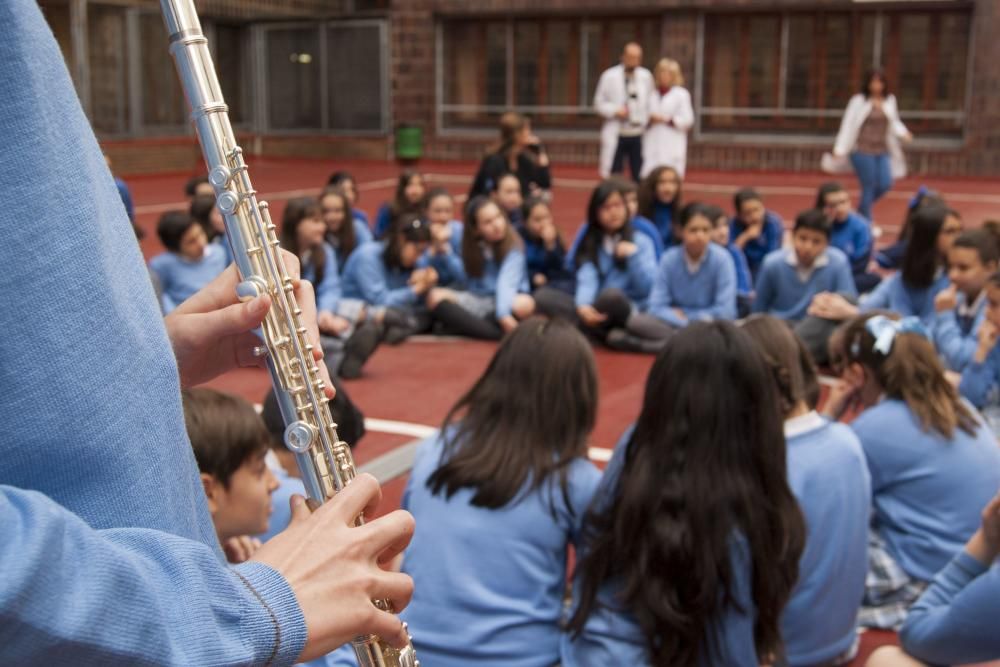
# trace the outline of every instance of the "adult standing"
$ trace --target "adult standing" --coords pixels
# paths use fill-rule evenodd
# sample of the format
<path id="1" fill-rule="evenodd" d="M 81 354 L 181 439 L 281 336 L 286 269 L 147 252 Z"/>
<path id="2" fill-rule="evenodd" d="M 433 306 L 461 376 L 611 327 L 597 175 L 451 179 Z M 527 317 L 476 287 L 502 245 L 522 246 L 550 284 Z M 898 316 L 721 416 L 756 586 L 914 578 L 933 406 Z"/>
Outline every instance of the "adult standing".
<path id="1" fill-rule="evenodd" d="M 653 75 L 656 87 L 650 95 L 649 108 L 649 124 L 642 138 L 642 174 L 643 179 L 658 166 L 670 166 L 683 179 L 686 165 L 687 135 L 694 123 L 694 115 L 690 93 L 684 86 L 685 82 L 679 63 L 673 59 L 663 58 L 655 66 Z"/>
<path id="2" fill-rule="evenodd" d="M 640 181 L 642 168 L 642 136 L 648 121 L 650 97 L 654 87 L 652 74 L 642 66 L 642 48 L 638 43 L 630 42 L 623 47 L 620 64 L 610 68 L 601 74 L 595 94 L 594 105 L 598 113 L 604 120 L 601 132 L 599 172 L 603 179 L 614 173 L 623 173 L 625 160 L 628 160 L 633 180 Z"/>
<path id="3" fill-rule="evenodd" d="M 900 145 L 900 140 L 907 142 L 912 141 L 912 136 L 900 119 L 896 98 L 890 92 L 887 80 L 882 70 L 876 69 L 869 72 L 865 78 L 860 92 L 852 97 L 847 106 L 835 143 L 832 161 L 823 165 L 829 171 L 835 171 L 847 166 L 845 161 L 848 157 L 861 186 L 862 195 L 858 211 L 871 221 L 873 204 L 890 190 L 894 180 L 905 177 L 907 168 L 905 158 Z"/>
<path id="4" fill-rule="evenodd" d="M 551 188 L 551 177 L 549 167 L 549 158 L 538 137 L 532 131 L 530 118 L 514 112 L 505 112 L 500 119 L 500 142 L 482 161 L 469 194 L 469 199 L 479 196 L 488 196 L 494 190 L 501 176 L 507 173 L 514 173 L 520 182 L 522 194 L 526 196 L 538 196 Z"/>

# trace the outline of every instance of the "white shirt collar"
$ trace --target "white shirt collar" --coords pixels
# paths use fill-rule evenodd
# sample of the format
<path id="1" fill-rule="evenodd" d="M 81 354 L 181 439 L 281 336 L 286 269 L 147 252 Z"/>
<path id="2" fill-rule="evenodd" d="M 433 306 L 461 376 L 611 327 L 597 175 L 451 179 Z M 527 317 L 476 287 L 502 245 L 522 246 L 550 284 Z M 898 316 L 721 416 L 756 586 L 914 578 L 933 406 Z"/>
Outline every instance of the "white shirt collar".
<path id="1" fill-rule="evenodd" d="M 828 421 L 814 410 L 812 410 L 802 415 L 785 420 L 784 425 L 784 432 L 786 440 L 790 439 L 825 426 Z"/>
<path id="2" fill-rule="evenodd" d="M 986 297 L 986 289 L 981 289 L 975 300 L 969 305 L 964 295 L 959 299 L 955 310 L 958 315 L 966 317 L 976 316 L 982 307 Z"/>
<path id="3" fill-rule="evenodd" d="M 694 274 L 697 273 L 707 260 L 711 247 L 707 247 L 698 260 L 692 260 L 682 246 L 682 252 L 687 269 L 690 274 Z"/>
<path id="4" fill-rule="evenodd" d="M 795 268 L 798 276 L 802 282 L 806 282 L 814 272 L 818 269 L 828 265 L 830 261 L 828 251 L 824 250 L 822 254 L 816 258 L 810 267 L 801 267 L 798 262 L 797 255 L 793 249 L 789 249 L 786 255 L 785 261 L 791 266 Z"/>

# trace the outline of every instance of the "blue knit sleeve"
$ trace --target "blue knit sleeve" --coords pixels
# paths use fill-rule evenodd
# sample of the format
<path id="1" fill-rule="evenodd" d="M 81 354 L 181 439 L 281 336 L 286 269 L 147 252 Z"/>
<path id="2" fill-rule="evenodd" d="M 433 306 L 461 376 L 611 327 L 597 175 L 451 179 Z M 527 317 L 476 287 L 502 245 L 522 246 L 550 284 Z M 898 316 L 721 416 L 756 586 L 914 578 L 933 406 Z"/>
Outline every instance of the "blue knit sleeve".
<path id="1" fill-rule="evenodd" d="M 291 588 L 275 570 L 252 561 L 235 568 L 227 567 L 208 545 L 160 531 L 134 528 L 95 530 L 41 493 L 0 485 L 0 562 L 4 563 L 4 578 L 0 593 L 0 638 L 5 662 L 13 664 L 115 664 L 119 663 L 292 665 L 307 641 L 305 621 Z"/>
<path id="2" fill-rule="evenodd" d="M 1000 654 L 1000 635 L 997 631 L 996 620 L 1000 612 L 1000 568 L 989 569 L 963 550 L 935 578 L 923 595 L 911 606 L 901 632 L 901 641 L 906 652 L 922 661 L 937 664 L 976 663 L 996 659 Z"/>
<path id="3" fill-rule="evenodd" d="M 944 312 L 936 313 L 932 321 L 931 329 L 934 344 L 949 369 L 960 372 L 966 368 L 974 357 L 978 344 L 977 335 L 971 334 L 967 336 L 963 334 L 956 319 L 956 314 L 954 310 L 949 310 Z"/>
<path id="4" fill-rule="evenodd" d="M 519 291 L 526 285 L 526 267 L 524 254 L 517 250 L 511 250 L 505 257 L 500 267 L 497 279 L 495 299 L 495 316 L 500 319 L 511 315 L 514 300 Z"/>
<path id="5" fill-rule="evenodd" d="M 982 363 L 971 362 L 963 372 L 958 391 L 975 406 L 980 409 L 986 404 L 990 392 L 998 383 L 998 370 L 1000 370 L 1000 346 L 995 346 Z"/>
<path id="6" fill-rule="evenodd" d="M 588 305 L 593 305 L 600 287 L 600 278 L 595 262 L 586 262 L 576 270 L 576 279 L 577 283 L 575 295 L 575 302 L 577 306 Z"/>
<path id="7" fill-rule="evenodd" d="M 319 285 L 314 285 L 317 311 L 335 313 L 342 295 L 341 280 L 335 252 L 329 244 L 324 243 L 323 247 L 325 258 L 325 265 L 323 278 Z"/>

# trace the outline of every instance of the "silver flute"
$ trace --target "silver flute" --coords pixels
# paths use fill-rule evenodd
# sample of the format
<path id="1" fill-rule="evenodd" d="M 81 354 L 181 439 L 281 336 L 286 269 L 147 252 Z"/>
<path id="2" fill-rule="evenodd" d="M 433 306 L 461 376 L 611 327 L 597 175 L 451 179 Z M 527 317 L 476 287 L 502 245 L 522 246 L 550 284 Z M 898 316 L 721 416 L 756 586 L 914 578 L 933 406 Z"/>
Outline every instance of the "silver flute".
<path id="1" fill-rule="evenodd" d="M 272 304 L 259 332 L 263 345 L 256 348 L 254 353 L 265 357 L 285 425 L 284 442 L 294 452 L 312 508 L 330 499 L 357 475 L 349 445 L 340 439 L 330 412 L 322 378 L 294 294 L 294 283 L 285 266 L 267 203 L 256 198 L 241 149 L 236 142 L 211 55 L 192 0 L 161 0 L 170 46 L 208 170 L 208 178 L 216 193 L 218 207 L 224 217 L 227 236 L 241 277 L 236 293 L 243 302 L 267 294 Z M 352 642 L 361 667 L 419 667 L 412 644 L 396 650 L 374 634 L 359 636 Z M 393 612 L 389 600 L 374 600 L 373 604 L 384 611 Z"/>

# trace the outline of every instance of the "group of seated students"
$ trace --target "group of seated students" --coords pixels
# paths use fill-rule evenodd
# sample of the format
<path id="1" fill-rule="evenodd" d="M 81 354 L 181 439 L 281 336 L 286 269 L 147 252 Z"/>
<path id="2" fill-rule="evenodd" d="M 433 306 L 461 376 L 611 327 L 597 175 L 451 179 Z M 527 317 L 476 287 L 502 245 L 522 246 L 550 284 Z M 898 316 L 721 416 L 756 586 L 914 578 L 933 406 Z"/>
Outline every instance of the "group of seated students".
<path id="1" fill-rule="evenodd" d="M 681 202 L 677 172 L 661 168 L 637 188 L 616 180 L 602 181 L 591 194 L 585 223 L 567 249 L 554 225 L 551 205 L 541 196 L 521 202 L 516 179 L 501 176 L 492 195 L 471 198 L 460 223 L 448 192 L 427 189 L 419 174 L 403 173 L 381 240 L 353 209 L 358 197 L 351 177 L 339 173 L 317 199 L 290 200 L 283 219 L 282 245 L 302 258 L 303 276 L 315 283 L 323 335 L 347 349 L 367 326 L 378 340 L 400 341 L 412 333 L 434 329 L 502 340 L 487 368 L 447 414 L 438 432 L 420 443 L 402 503 L 416 517 L 416 531 L 400 565 L 415 581 L 414 597 L 402 614 L 424 665 L 842 665 L 857 655 L 860 628 L 899 629 L 903 648 L 878 651 L 870 666 L 968 663 L 1000 658 L 1000 563 L 1000 447 L 996 438 L 1000 397 L 1000 225 L 963 231 L 961 218 L 931 192 L 911 202 L 898 248 L 898 271 L 882 279 L 868 270 L 873 250 L 869 223 L 852 212 L 846 191 L 832 183 L 820 188 L 816 207 L 797 215 L 788 247 L 782 247 L 783 224 L 753 190 L 737 192 L 733 220 L 713 205 Z M 260 419 L 245 401 L 195 389 L 184 396 L 189 430 L 220 539 L 233 562 L 250 558 L 257 543 L 288 524 L 287 497 L 303 491 L 271 397 Z M 656 353 L 634 423 L 625 430 L 603 475 L 586 457 L 599 402 L 592 340 Z M 168 266 L 208 261 L 207 227 L 219 230 L 210 213 L 184 230 L 165 214 L 173 256 Z M 816 360 L 837 375 L 822 401 Z M 320 661 L 328 665 L 356 664 L 348 646 Z M 359 422 L 343 404 L 333 406 L 336 422 Z M 163 272 L 164 295 L 179 283 Z"/>

